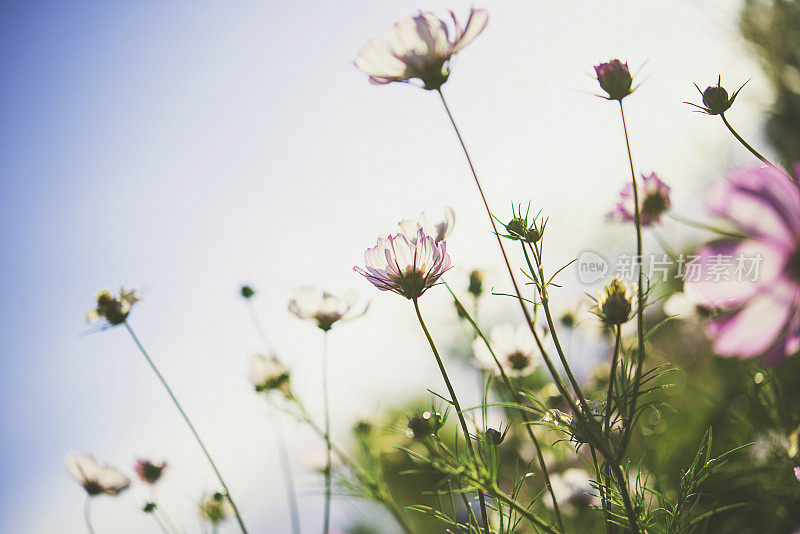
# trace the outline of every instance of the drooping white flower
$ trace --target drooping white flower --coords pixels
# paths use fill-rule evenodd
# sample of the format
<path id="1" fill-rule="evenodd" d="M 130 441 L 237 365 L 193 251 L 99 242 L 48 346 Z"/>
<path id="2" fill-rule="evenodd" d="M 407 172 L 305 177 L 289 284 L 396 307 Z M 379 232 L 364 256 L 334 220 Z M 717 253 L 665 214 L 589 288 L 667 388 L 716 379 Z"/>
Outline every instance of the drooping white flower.
<path id="1" fill-rule="evenodd" d="M 326 331 L 331 329 L 335 323 L 347 321 L 360 317 L 366 312 L 367 306 L 357 306 L 358 297 L 355 291 L 349 290 L 344 296 L 340 297 L 319 289 L 308 286 L 293 289 L 288 306 L 289 311 L 301 319 L 314 321 L 321 330 Z"/>
<path id="2" fill-rule="evenodd" d="M 446 23 L 431 12 L 421 12 L 415 16 L 410 16 L 395 24 L 390 33 L 387 41 L 373 39 L 366 43 L 359 52 L 355 60 L 355 66 L 368 75 L 371 83 L 380 85 L 392 82 L 406 82 L 415 78 L 421 80 L 424 88 L 429 90 L 438 89 L 448 79 L 450 58 L 468 44 L 483 31 L 488 21 L 488 14 L 485 10 L 473 8 L 463 29 L 452 11 L 450 12 L 454 28 L 451 33 Z"/>
<path id="3" fill-rule="evenodd" d="M 366 270 L 356 266 L 354 270 L 363 276 L 379 289 L 383 291 L 392 291 L 409 299 L 416 299 L 435 284 L 444 273 L 451 268 L 451 260 L 446 251 L 446 241 L 437 243 L 420 228 L 413 243 L 405 234 L 400 233 L 386 238 L 379 238 L 375 247 L 368 249 L 364 256 Z"/>
<path id="4" fill-rule="evenodd" d="M 92 455 L 72 452 L 66 455 L 65 462 L 68 473 L 82 486 L 90 496 L 105 494 L 113 496 L 117 495 L 130 486 L 130 480 L 114 467 L 110 466 L 100 466 Z"/>
<path id="5" fill-rule="evenodd" d="M 429 220 L 424 212 L 420 214 L 420 216 L 417 220 L 405 219 L 398 224 L 401 233 L 405 234 L 412 243 L 416 242 L 417 231 L 421 229 L 437 243 L 447 238 L 452 231 L 455 223 L 455 214 L 453 209 L 449 206 L 445 206 L 444 211 L 445 216 L 443 220 L 437 220 L 433 221 Z"/>
<path id="6" fill-rule="evenodd" d="M 257 392 L 266 392 L 274 390 L 280 390 L 287 394 L 290 392 L 290 372 L 274 357 L 269 359 L 262 355 L 254 355 L 251 360 L 250 380 Z"/>
<path id="7" fill-rule="evenodd" d="M 118 296 L 112 296 L 107 289 L 100 290 L 95 298 L 97 307 L 87 312 L 87 321 L 92 322 L 103 319 L 110 325 L 118 325 L 125 321 L 133 305 L 141 300 L 136 290 L 122 287 Z"/>
<path id="8" fill-rule="evenodd" d="M 539 362 L 540 354 L 533 335 L 527 324 L 522 324 L 515 329 L 510 323 L 501 323 L 492 328 L 489 334 L 489 341 L 496 356 L 508 376 L 518 377 L 527 375 L 534 371 Z M 473 343 L 473 349 L 477 364 L 481 367 L 499 374 L 499 370 L 491 353 L 482 339 L 478 338 Z"/>

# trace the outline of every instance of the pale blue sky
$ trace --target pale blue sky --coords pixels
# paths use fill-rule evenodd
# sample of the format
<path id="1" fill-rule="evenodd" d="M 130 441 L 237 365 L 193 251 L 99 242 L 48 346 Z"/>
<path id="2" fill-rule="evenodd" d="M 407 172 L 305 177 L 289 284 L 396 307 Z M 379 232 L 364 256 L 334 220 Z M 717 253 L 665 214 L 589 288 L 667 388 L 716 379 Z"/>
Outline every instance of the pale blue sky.
<path id="1" fill-rule="evenodd" d="M 447 245 L 456 266 L 454 281 L 475 265 L 489 269 L 499 290 L 506 282 L 463 158 L 435 95 L 408 86 L 372 87 L 351 61 L 367 38 L 385 36 L 393 22 L 421 7 L 466 14 L 469 2 L 415 4 L 384 0 L 368 2 L 0 2 L 0 199 L 1 275 L 0 368 L 0 475 L 8 491 L 0 501 L 0 531 L 12 533 L 82 533 L 82 490 L 66 476 L 62 461 L 67 450 L 89 451 L 130 471 L 134 454 L 166 456 L 171 466 L 161 496 L 186 525 L 195 528 L 190 502 L 202 489 L 215 489 L 209 470 L 161 389 L 121 329 L 85 336 L 84 314 L 100 287 L 139 286 L 146 296 L 130 319 L 209 442 L 254 532 L 287 530 L 283 497 L 263 407 L 246 382 L 247 361 L 260 348 L 236 289 L 245 280 L 260 289 L 259 309 L 311 406 L 319 406 L 318 332 L 285 312 L 287 293 L 295 285 L 314 284 L 338 290 L 353 286 L 373 302 L 368 317 L 332 332 L 332 395 L 341 434 L 354 417 L 441 385 L 406 301 L 374 290 L 350 270 L 365 249 L 399 220 L 451 204 L 457 211 L 457 227 Z M 587 246 L 599 249 L 629 234 L 601 222 L 627 175 L 616 109 L 593 96 L 592 64 L 618 55 L 642 70 L 644 83 L 628 104 L 635 159 L 643 171 L 657 170 L 673 187 L 678 211 L 696 211 L 700 192 L 730 164 L 748 159 L 716 121 L 692 113 L 681 101 L 698 97 L 691 83 L 709 84 L 720 71 L 732 86 L 754 77 L 731 118 L 748 135 L 757 135 L 760 111 L 770 98 L 764 80 L 735 33 L 736 2 L 580 1 L 507 0 L 491 2 L 488 30 L 458 56 L 445 89 L 495 209 L 504 214 L 509 202 L 531 199 L 550 216 L 552 266 L 564 262 Z M 98 499 L 95 512 L 97 533 L 156 531 L 137 508 L 145 499 L 138 488 L 119 500 Z M 301 469 L 302 459 L 319 451 L 319 442 L 290 426 L 307 532 L 317 529 L 319 479 Z M 434 314 L 450 309 L 443 291 L 433 290 L 422 303 L 443 340 L 458 331 Z M 486 309 L 487 323 L 509 314 L 498 296 Z M 565 292 L 567 308 L 583 287 Z"/>

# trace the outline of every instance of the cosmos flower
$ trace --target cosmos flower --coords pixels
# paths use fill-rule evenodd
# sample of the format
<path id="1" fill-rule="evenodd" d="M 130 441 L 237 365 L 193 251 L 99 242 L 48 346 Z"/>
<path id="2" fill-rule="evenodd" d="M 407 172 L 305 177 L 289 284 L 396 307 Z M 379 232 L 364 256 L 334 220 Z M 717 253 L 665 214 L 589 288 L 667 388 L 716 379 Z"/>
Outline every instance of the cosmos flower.
<path id="1" fill-rule="evenodd" d="M 660 222 L 660 217 L 671 207 L 670 194 L 670 189 L 654 172 L 648 176 L 642 175 L 642 180 L 638 190 L 640 218 L 642 226 L 649 226 Z M 635 221 L 635 214 L 633 188 L 633 183 L 628 183 L 621 191 L 615 207 L 608 215 L 609 218 L 629 222 Z"/>
<path id="2" fill-rule="evenodd" d="M 423 212 L 417 220 L 404 219 L 399 224 L 399 229 L 401 233 L 405 234 L 412 243 L 416 242 L 417 230 L 422 229 L 428 235 L 434 238 L 434 242 L 438 243 L 448 237 L 453 229 L 455 221 L 455 214 L 453 209 L 449 206 L 445 206 L 445 219 L 438 221 L 430 221 Z"/>
<path id="3" fill-rule="evenodd" d="M 383 291 L 392 291 L 409 299 L 416 299 L 428 289 L 434 286 L 440 277 L 451 268 L 451 260 L 446 251 L 446 241 L 437 243 L 420 228 L 413 242 L 406 235 L 401 233 L 385 238 L 379 238 L 375 247 L 368 249 L 364 255 L 366 270 L 356 266 L 354 270 L 363 276 L 379 289 Z"/>
<path id="4" fill-rule="evenodd" d="M 274 390 L 279 390 L 288 395 L 290 394 L 290 372 L 275 358 L 267 358 L 262 355 L 254 355 L 251 362 L 250 380 L 257 392 L 266 392 Z"/>
<path id="5" fill-rule="evenodd" d="M 107 289 L 101 290 L 96 296 L 96 307 L 87 313 L 87 321 L 94 322 L 102 319 L 112 326 L 123 323 L 126 319 L 133 305 L 141 300 L 135 289 L 129 289 L 122 287 L 119 296 L 112 296 Z"/>
<path id="6" fill-rule="evenodd" d="M 602 63 L 594 67 L 598 81 L 601 87 L 608 95 L 609 100 L 621 100 L 633 92 L 632 83 L 632 78 L 627 63 L 624 63 L 617 59 L 613 59 L 608 62 Z"/>
<path id="7" fill-rule="evenodd" d="M 91 455 L 71 452 L 66 456 L 65 463 L 69 474 L 85 489 L 89 496 L 104 494 L 115 496 L 127 488 L 131 481 L 114 467 L 105 465 L 101 467 Z"/>
<path id="8" fill-rule="evenodd" d="M 793 470 L 796 478 L 800 483 L 800 466 L 797 466 L 793 468 Z"/>
<path id="9" fill-rule="evenodd" d="M 485 10 L 473 8 L 463 29 L 451 10 L 451 16 L 454 28 L 449 30 L 447 24 L 431 12 L 421 12 L 415 16 L 410 16 L 395 24 L 390 33 L 387 41 L 373 39 L 366 43 L 356 56 L 355 65 L 369 76 L 369 81 L 374 84 L 381 85 L 393 82 L 406 82 L 415 78 L 421 80 L 424 88 L 430 90 L 439 89 L 449 78 L 449 59 L 468 44 L 483 31 L 488 21 L 488 14 Z"/>
<path id="10" fill-rule="evenodd" d="M 724 182 L 717 184 L 707 195 L 706 207 L 711 214 L 727 219 L 748 237 L 740 239 L 724 239 L 701 246 L 696 252 L 697 275 L 685 281 L 704 306 L 717 310 L 716 315 L 710 319 L 707 330 L 713 339 L 714 351 L 720 355 L 747 358 L 762 356 L 765 364 L 774 365 L 800 350 L 800 192 L 798 186 L 777 169 L 766 167 L 746 167 L 733 170 Z M 733 268 L 726 271 L 724 261 L 732 262 Z"/>
<path id="11" fill-rule="evenodd" d="M 155 462 L 148 459 L 141 458 L 136 460 L 134 468 L 137 474 L 142 481 L 149 484 L 155 484 L 161 477 L 166 466 L 166 462 Z"/>
<path id="12" fill-rule="evenodd" d="M 539 351 L 533 335 L 527 325 L 523 324 L 515 328 L 510 323 L 501 323 L 492 328 L 489 334 L 489 341 L 498 360 L 507 374 L 513 377 L 519 377 L 527 375 L 534 371 L 539 362 Z M 481 367 L 499 374 L 499 370 L 491 353 L 482 339 L 479 338 L 473 341 L 473 350 L 477 364 Z"/>
<path id="13" fill-rule="evenodd" d="M 311 286 L 304 286 L 292 290 L 288 307 L 289 311 L 299 318 L 315 322 L 320 329 L 327 331 L 331 329 L 335 323 L 348 321 L 362 316 L 366 312 L 367 306 L 357 306 L 357 294 L 353 291 L 348 291 L 342 298 Z"/>

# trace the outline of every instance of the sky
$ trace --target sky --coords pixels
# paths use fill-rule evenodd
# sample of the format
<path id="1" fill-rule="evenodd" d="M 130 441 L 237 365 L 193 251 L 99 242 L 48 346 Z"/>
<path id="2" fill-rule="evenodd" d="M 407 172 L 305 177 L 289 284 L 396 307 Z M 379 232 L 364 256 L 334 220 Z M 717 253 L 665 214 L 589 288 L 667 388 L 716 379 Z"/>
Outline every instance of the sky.
<path id="1" fill-rule="evenodd" d="M 343 437 L 353 420 L 442 387 L 407 300 L 378 292 L 351 270 L 377 237 L 424 210 L 434 218 L 449 204 L 458 216 L 448 247 L 456 267 L 448 278 L 458 285 L 475 266 L 488 270 L 489 284 L 501 293 L 508 285 L 465 161 L 435 94 L 408 85 L 371 86 L 351 62 L 366 39 L 384 37 L 393 23 L 423 7 L 443 16 L 451 6 L 463 17 L 470 3 L 432 0 L 423 6 L 393 0 L 270 2 L 0 2 L 0 239 L 2 321 L 0 325 L 0 476 L 9 490 L 0 502 L 0 531 L 12 533 L 83 533 L 83 490 L 67 477 L 63 462 L 67 451 L 87 451 L 131 474 L 134 456 L 164 457 L 170 465 L 158 497 L 190 531 L 200 532 L 192 504 L 203 490 L 215 491 L 213 476 L 162 389 L 122 328 L 93 333 L 84 318 L 98 289 L 133 285 L 144 294 L 129 320 L 205 438 L 253 532 L 287 532 L 288 526 L 268 411 L 246 382 L 249 357 L 262 349 L 237 288 L 246 281 L 258 290 L 257 310 L 312 411 L 320 413 L 319 331 L 285 311 L 290 288 L 310 284 L 338 292 L 354 287 L 371 303 L 367 317 L 335 328 L 331 336 L 331 388 L 335 435 Z M 630 229 L 602 222 L 628 175 L 617 106 L 597 98 L 591 65 L 616 56 L 628 60 L 642 84 L 626 103 L 635 161 L 641 173 L 655 171 L 673 187 L 673 207 L 679 213 L 701 217 L 702 192 L 728 168 L 751 160 L 715 119 L 692 113 L 682 101 L 699 99 L 692 81 L 704 88 L 720 75 L 732 88 L 753 77 L 729 117 L 747 138 L 760 140 L 760 119 L 771 98 L 767 83 L 736 31 L 737 1 L 599 1 L 499 0 L 491 3 L 488 29 L 455 58 L 445 91 L 494 209 L 505 218 L 511 202 L 532 202 L 548 216 L 549 266 L 561 266 L 583 250 L 610 250 L 631 245 Z M 321 479 L 308 470 L 323 446 L 306 430 L 284 420 L 301 496 L 304 529 L 314 531 L 321 517 Z M 118 499 L 98 498 L 93 510 L 96 532 L 138 533 L 157 529 L 138 509 L 148 496 L 139 486 Z M 435 336 L 447 344 L 457 335 L 445 290 L 434 288 L 421 302 Z M 334 524 L 340 528 L 374 512 L 363 504 L 334 505 Z M 502 297 L 490 297 L 482 321 L 520 320 Z M 568 270 L 560 306 L 568 309 L 585 289 Z M 663 231 L 681 247 L 702 237 L 669 224 Z M 455 374 L 469 395 L 467 374 Z"/>

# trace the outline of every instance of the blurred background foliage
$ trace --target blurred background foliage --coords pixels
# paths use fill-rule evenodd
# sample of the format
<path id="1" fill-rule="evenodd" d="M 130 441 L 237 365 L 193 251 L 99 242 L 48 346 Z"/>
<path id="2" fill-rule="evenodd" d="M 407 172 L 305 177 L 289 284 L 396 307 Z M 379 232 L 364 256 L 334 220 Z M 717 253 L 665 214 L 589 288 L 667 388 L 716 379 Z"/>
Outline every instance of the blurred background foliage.
<path id="1" fill-rule="evenodd" d="M 800 463 L 800 358 L 796 355 L 775 368 L 765 368 L 755 361 L 713 356 L 700 319 L 668 321 L 649 342 L 649 367 L 668 364 L 676 369 L 659 380 L 669 387 L 654 393 L 664 408 L 644 414 L 629 455 L 641 463 L 629 467 L 647 477 L 648 485 L 674 499 L 682 477 L 708 429 L 713 429 L 713 457 L 745 444 L 753 444 L 734 455 L 727 467 L 702 485 L 703 495 L 695 515 L 735 504 L 741 507 L 725 511 L 699 524 L 696 531 L 725 534 L 793 533 L 800 529 L 800 487 L 792 468 Z M 740 17 L 740 32 L 757 55 L 774 91 L 774 101 L 765 122 L 765 134 L 784 167 L 790 168 L 800 160 L 800 2 L 793 0 L 746 0 Z M 424 468 L 397 447 L 421 448 L 410 436 L 407 427 L 409 416 L 430 409 L 430 400 L 420 399 L 386 413 L 377 421 L 359 421 L 354 432 L 359 458 L 380 464 L 397 502 L 404 506 L 415 504 L 440 505 L 430 489 L 445 482 L 441 475 Z M 575 454 L 573 447 L 552 431 L 538 427 L 536 432 L 547 446 L 545 454 L 556 478 L 570 468 L 580 468 L 593 477 L 591 458 L 584 449 Z M 563 494 L 569 532 L 607 532 L 586 489 Z M 509 488 L 521 470 L 526 469 L 533 456 L 532 446 L 518 424 L 499 446 L 503 464 L 501 475 Z M 543 374 L 526 378 L 523 387 L 553 407 L 558 407 Z M 587 395 L 599 400 L 605 393 L 608 363 L 586 382 Z M 446 532 L 441 523 L 419 513 L 410 512 L 411 521 L 420 532 Z M 534 476 L 525 481 L 523 499 L 532 498 L 543 488 L 537 467 L 530 465 Z M 358 523 L 349 528 L 350 534 L 389 532 L 393 527 Z M 664 318 L 658 303 L 650 308 L 647 320 L 651 326 Z M 456 430 L 452 417 L 440 434 L 451 441 Z M 507 400 L 500 388 L 493 388 L 490 399 Z M 502 418 L 519 423 L 519 417 L 506 410 Z M 464 519 L 465 510 L 456 506 L 456 512 Z M 681 287 L 668 287 L 664 292 L 680 291 Z M 533 508 L 546 506 L 541 499 Z M 530 527 L 520 524 L 520 533 Z M 473 416 L 481 426 L 479 413 Z M 460 320 L 455 312 L 452 321 Z"/>

